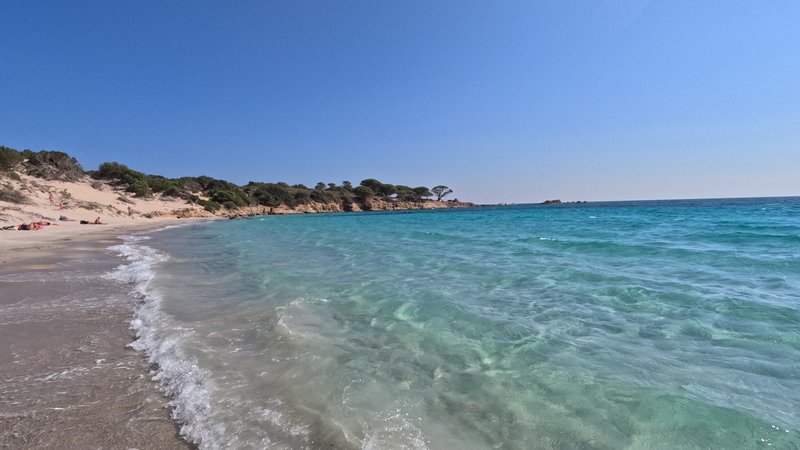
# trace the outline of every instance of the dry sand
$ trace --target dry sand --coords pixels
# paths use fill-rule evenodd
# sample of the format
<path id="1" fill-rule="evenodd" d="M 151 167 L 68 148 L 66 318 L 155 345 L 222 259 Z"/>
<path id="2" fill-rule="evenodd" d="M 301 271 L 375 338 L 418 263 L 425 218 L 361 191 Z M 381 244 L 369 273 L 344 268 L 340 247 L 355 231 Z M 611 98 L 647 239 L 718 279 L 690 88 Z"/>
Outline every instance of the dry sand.
<path id="1" fill-rule="evenodd" d="M 38 231 L 0 231 L 0 392 L 0 448 L 50 448 L 93 449 L 97 448 L 178 449 L 192 447 L 178 437 L 176 425 L 170 420 L 167 402 L 149 376 L 149 369 L 144 355 L 127 347 L 134 337 L 129 325 L 132 313 L 139 300 L 128 294 L 130 287 L 101 276 L 124 262 L 106 248 L 119 242 L 116 235 L 159 227 L 177 220 L 173 218 L 144 220 L 107 226 L 73 225 L 51 227 Z"/>
<path id="2" fill-rule="evenodd" d="M 66 224 L 76 224 L 81 220 L 92 221 L 99 216 L 103 222 L 119 224 L 126 223 L 135 223 L 146 220 L 145 216 L 156 216 L 165 215 L 175 217 L 174 211 L 189 209 L 201 215 L 208 214 L 197 205 L 192 205 L 178 198 L 156 196 L 147 199 L 134 197 L 123 189 L 104 181 L 93 180 L 87 177 L 75 182 L 44 180 L 25 175 L 20 175 L 20 182 L 0 174 L 0 185 L 12 188 L 25 196 L 25 202 L 18 204 L 0 201 L 0 225 L 16 224 L 38 220 L 56 221 L 61 214 L 75 221 Z"/>

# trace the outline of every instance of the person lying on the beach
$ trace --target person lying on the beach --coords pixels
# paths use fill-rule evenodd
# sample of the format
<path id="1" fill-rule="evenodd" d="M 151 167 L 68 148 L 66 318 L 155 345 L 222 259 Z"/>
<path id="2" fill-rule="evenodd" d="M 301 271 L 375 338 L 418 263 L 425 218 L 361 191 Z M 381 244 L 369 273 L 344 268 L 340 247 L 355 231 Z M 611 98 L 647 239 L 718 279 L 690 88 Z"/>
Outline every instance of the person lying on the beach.
<path id="1" fill-rule="evenodd" d="M 58 220 L 61 221 L 71 221 L 74 219 L 70 219 L 63 215 L 61 215 Z"/>
<path id="2" fill-rule="evenodd" d="M 90 222 L 85 220 L 81 220 L 80 223 L 81 224 L 106 224 L 100 221 L 100 217 L 97 217 L 94 222 Z"/>
<path id="3" fill-rule="evenodd" d="M 104 222 L 100 222 L 100 218 L 99 217 L 96 219 L 94 219 L 94 222 L 90 222 L 87 220 L 81 220 L 81 225 L 103 225 L 107 224 Z"/>
<path id="4" fill-rule="evenodd" d="M 42 225 L 36 222 L 31 222 L 33 223 L 26 224 L 22 224 L 17 227 L 18 230 L 29 230 L 33 231 L 43 229 L 45 225 Z"/>

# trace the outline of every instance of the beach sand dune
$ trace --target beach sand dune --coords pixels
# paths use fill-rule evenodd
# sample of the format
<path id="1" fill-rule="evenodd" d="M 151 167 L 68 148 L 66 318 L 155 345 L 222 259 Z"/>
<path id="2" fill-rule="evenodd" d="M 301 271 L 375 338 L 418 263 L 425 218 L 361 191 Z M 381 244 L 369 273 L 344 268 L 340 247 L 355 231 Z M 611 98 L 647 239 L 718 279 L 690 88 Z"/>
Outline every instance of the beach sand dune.
<path id="1" fill-rule="evenodd" d="M 46 180 L 23 174 L 17 174 L 18 180 L 0 175 L 0 188 L 14 190 L 24 197 L 22 203 L 12 203 L 8 201 L 0 201 L 0 225 L 16 224 L 38 220 L 56 221 L 62 214 L 75 222 L 58 222 L 63 225 L 77 225 L 80 220 L 92 221 L 99 215 L 104 222 L 123 223 L 136 223 L 151 217 L 166 216 L 175 217 L 175 211 L 190 209 L 198 215 L 207 215 L 200 206 L 190 204 L 181 198 L 156 195 L 150 198 L 136 198 L 122 187 L 116 186 L 106 181 L 94 180 L 86 176 L 77 181 Z"/>

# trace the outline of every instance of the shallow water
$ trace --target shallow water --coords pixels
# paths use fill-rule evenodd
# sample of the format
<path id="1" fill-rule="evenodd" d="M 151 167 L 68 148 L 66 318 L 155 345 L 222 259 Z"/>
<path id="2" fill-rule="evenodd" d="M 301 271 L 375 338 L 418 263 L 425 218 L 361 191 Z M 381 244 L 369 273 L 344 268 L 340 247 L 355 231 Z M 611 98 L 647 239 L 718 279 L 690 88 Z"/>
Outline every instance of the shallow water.
<path id="1" fill-rule="evenodd" d="M 668 448 L 800 448 L 800 198 L 503 207 L 421 212 L 276 216 L 212 223 L 162 231 L 145 240 L 132 240 L 121 249 L 134 263 L 124 270 L 146 300 L 133 323 L 141 337 L 137 342 L 161 368 L 157 376 L 171 395 L 184 434 L 204 448 L 514 448 L 571 449 Z"/>

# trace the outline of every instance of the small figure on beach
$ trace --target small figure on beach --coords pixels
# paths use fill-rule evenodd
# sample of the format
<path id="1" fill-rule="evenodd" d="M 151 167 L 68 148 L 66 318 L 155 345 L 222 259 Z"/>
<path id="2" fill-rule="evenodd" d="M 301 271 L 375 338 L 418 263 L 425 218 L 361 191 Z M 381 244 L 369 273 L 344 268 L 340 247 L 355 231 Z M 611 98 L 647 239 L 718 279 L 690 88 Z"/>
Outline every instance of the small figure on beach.
<path id="1" fill-rule="evenodd" d="M 55 205 L 54 197 L 52 192 L 48 192 L 50 205 L 53 206 Z"/>
<path id="2" fill-rule="evenodd" d="M 93 223 L 94 224 L 103 224 L 105 223 L 101 222 L 100 217 L 98 216 Z"/>
<path id="3" fill-rule="evenodd" d="M 18 230 L 29 230 L 33 231 L 43 229 L 45 225 L 49 225 L 51 223 L 47 222 L 32 222 L 28 224 L 22 224 L 17 227 Z"/>

